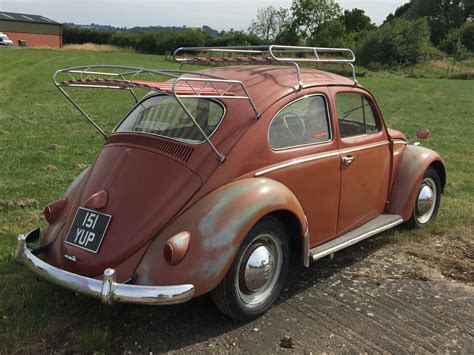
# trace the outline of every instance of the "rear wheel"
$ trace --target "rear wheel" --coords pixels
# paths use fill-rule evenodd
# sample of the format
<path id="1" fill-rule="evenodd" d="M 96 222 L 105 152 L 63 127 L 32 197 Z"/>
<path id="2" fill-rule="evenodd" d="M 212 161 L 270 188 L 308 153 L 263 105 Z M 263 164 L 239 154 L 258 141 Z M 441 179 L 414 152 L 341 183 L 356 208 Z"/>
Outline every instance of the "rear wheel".
<path id="1" fill-rule="evenodd" d="M 426 172 L 418 189 L 414 207 L 411 218 L 406 222 L 406 226 L 410 228 L 420 228 L 430 223 L 436 216 L 439 208 L 441 195 L 441 183 L 440 178 L 435 169 L 429 168 Z"/>
<path id="2" fill-rule="evenodd" d="M 289 256 L 290 252 L 288 236 L 284 227 L 280 221 L 272 217 L 265 217 L 253 227 L 244 239 L 231 267 L 224 279 L 212 293 L 212 297 L 219 310 L 230 317 L 239 320 L 245 320 L 255 318 L 266 312 L 278 297 L 286 281 L 289 267 Z"/>

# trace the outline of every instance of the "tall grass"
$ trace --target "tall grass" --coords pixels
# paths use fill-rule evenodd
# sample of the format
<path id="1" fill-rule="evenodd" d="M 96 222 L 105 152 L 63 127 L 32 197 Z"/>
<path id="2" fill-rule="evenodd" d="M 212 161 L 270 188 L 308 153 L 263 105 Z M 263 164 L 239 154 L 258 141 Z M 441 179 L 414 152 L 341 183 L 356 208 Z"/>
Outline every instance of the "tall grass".
<path id="1" fill-rule="evenodd" d="M 83 44 L 68 44 L 63 46 L 61 50 L 68 51 L 79 51 L 102 52 L 121 52 L 133 53 L 137 52 L 131 47 L 127 48 L 120 47 L 112 45 L 104 44 L 85 43 Z"/>

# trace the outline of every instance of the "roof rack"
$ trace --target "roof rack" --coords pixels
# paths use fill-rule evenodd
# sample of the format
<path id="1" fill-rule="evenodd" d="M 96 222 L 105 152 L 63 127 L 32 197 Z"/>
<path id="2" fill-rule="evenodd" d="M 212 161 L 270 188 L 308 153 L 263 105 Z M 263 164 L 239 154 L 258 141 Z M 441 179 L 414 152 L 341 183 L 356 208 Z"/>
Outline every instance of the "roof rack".
<path id="1" fill-rule="evenodd" d="M 174 52 L 173 57 L 176 61 L 181 63 L 180 70 L 158 70 L 116 65 L 92 65 L 69 68 L 56 71 L 53 76 L 54 84 L 91 124 L 107 139 L 107 134 L 97 125 L 93 119 L 65 89 L 73 87 L 129 90 L 136 102 L 140 101 L 134 90 L 136 88 L 145 88 L 163 94 L 173 96 L 213 150 L 221 163 L 225 160 L 225 156 L 219 152 L 199 125 L 196 120 L 180 98 L 232 99 L 249 101 L 257 120 L 261 115 L 243 82 L 201 72 L 181 70 L 184 64 L 214 64 L 218 63 L 257 64 L 285 64 L 295 66 L 299 89 L 303 88 L 299 63 L 343 64 L 351 66 L 353 81 L 357 84 L 354 65 L 355 57 L 351 49 L 337 48 L 308 47 L 275 45 L 263 46 L 203 47 L 185 47 L 179 48 Z M 221 56 L 212 56 L 200 57 L 205 53 L 212 54 L 220 52 Z M 142 80 L 143 75 L 152 80 Z M 191 53 L 195 56 L 184 56 Z M 245 56 L 236 56 L 238 53 Z"/>
<path id="2" fill-rule="evenodd" d="M 314 63 L 350 65 L 352 72 L 352 78 L 357 85 L 354 63 L 355 61 L 355 56 L 352 50 L 344 48 L 305 47 L 301 46 L 268 45 L 261 45 L 257 46 L 240 46 L 218 47 L 182 47 L 177 49 L 173 54 L 174 60 L 181 63 L 180 69 L 186 64 L 285 64 L 295 66 L 299 89 L 303 88 L 299 63 Z M 216 53 L 221 56 L 211 56 Z"/>
<path id="3" fill-rule="evenodd" d="M 115 65 L 91 65 L 58 70 L 54 73 L 53 78 L 54 84 L 87 120 L 107 139 L 107 134 L 99 127 L 93 119 L 65 89 L 73 87 L 129 90 L 135 101 L 140 101 L 134 90 L 136 88 L 145 88 L 163 94 L 173 96 L 216 154 L 220 163 L 225 160 L 225 156 L 220 153 L 200 126 L 196 119 L 184 104 L 181 98 L 231 99 L 248 101 L 257 119 L 261 116 L 245 85 L 241 81 L 228 79 L 206 73 L 180 70 L 157 70 Z M 152 80 L 142 80 L 143 76 Z M 167 79 L 172 81 L 163 82 L 163 78 Z"/>

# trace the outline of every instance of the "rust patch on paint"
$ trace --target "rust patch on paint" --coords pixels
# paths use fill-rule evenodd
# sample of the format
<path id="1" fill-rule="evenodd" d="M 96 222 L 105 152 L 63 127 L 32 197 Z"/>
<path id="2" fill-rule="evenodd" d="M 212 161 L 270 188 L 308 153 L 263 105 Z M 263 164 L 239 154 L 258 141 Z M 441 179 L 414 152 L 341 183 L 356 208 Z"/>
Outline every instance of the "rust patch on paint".
<path id="1" fill-rule="evenodd" d="M 408 145 L 404 150 L 397 167 L 397 171 L 390 196 L 389 213 L 400 215 L 405 221 L 409 219 L 412 213 L 414 207 L 416 194 L 424 174 L 427 169 L 433 162 L 438 161 L 442 163 L 444 168 L 444 162 L 440 155 L 433 151 L 420 146 Z"/>
<path id="2" fill-rule="evenodd" d="M 189 209 L 156 238 L 151 244 L 136 271 L 139 276 L 138 283 L 150 285 L 191 283 L 195 286 L 197 296 L 210 291 L 220 283 L 230 267 L 244 237 L 256 222 L 264 216 L 276 210 L 288 209 L 300 218 L 302 227 L 304 231 L 304 214 L 298 202 L 292 193 L 283 185 L 271 179 L 257 178 L 250 178 L 231 183 L 209 194 Z M 175 234 L 186 229 L 191 235 L 191 241 L 188 252 L 180 264 L 171 266 L 162 260 L 163 248 L 166 240 Z"/>

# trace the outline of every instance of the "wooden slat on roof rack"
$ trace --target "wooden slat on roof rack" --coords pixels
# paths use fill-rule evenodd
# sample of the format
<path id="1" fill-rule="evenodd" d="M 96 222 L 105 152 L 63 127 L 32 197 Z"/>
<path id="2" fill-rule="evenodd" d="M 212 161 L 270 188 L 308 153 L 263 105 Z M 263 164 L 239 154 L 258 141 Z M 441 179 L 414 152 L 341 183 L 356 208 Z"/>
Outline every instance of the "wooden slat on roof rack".
<path id="1" fill-rule="evenodd" d="M 127 80 L 105 79 L 82 79 L 80 80 L 70 80 L 62 81 L 61 84 L 65 86 L 95 86 L 100 87 L 107 86 L 120 88 L 137 87 L 145 88 L 169 94 L 173 94 L 172 83 L 168 82 L 161 82 L 141 81 Z M 188 85 L 180 84 L 175 89 L 175 93 L 181 95 L 223 96 L 235 96 L 234 93 L 210 87 L 206 87 L 199 85 Z"/>

